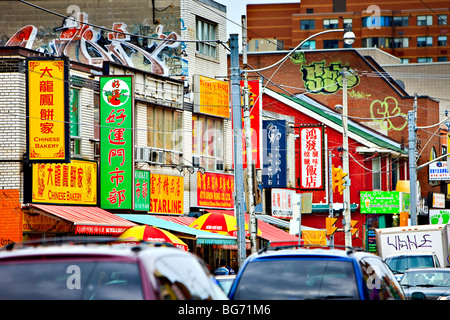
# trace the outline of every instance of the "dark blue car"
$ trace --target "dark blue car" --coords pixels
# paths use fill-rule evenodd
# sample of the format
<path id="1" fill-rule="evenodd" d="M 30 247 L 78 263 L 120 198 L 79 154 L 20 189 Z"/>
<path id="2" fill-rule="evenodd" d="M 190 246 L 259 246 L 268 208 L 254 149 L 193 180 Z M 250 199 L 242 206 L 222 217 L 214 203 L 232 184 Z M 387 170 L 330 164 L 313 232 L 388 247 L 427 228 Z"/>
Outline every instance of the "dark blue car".
<path id="1" fill-rule="evenodd" d="M 244 262 L 238 273 L 229 293 L 229 298 L 233 300 L 287 300 L 294 299 L 309 300 L 332 299 L 367 300 L 404 300 L 405 296 L 401 287 L 391 271 L 380 257 L 366 252 L 351 250 L 302 249 L 263 250 L 248 257 Z"/>

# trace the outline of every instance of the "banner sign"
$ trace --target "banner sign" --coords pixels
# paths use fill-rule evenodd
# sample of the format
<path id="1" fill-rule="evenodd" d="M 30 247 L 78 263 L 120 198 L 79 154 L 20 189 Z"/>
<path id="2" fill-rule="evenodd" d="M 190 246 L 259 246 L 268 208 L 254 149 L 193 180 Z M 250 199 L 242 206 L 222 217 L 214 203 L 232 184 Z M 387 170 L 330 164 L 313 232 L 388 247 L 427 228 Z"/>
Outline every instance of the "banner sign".
<path id="1" fill-rule="evenodd" d="M 280 218 L 284 218 L 293 219 L 293 209 L 295 200 L 296 191 L 288 189 L 271 189 L 272 197 L 272 216 Z"/>
<path id="2" fill-rule="evenodd" d="M 131 76 L 101 76 L 100 81 L 100 180 L 100 206 L 104 209 L 133 209 L 134 177 L 134 153 L 133 130 L 133 89 Z"/>
<path id="3" fill-rule="evenodd" d="M 287 143 L 286 126 L 287 124 L 285 120 L 263 120 L 263 164 L 262 179 L 264 188 L 283 188 L 287 187 Z"/>
<path id="4" fill-rule="evenodd" d="M 450 180 L 450 174 L 448 171 L 447 162 L 445 161 L 441 161 L 443 162 L 438 162 L 430 163 L 429 166 L 429 180 L 432 181 L 445 181 Z"/>
<path id="5" fill-rule="evenodd" d="M 367 214 L 390 214 L 410 211 L 410 194 L 396 191 L 360 191 L 360 212 Z"/>
<path id="6" fill-rule="evenodd" d="M 318 189 L 323 190 L 325 186 L 324 181 L 324 165 L 323 142 L 324 138 L 323 127 L 300 127 L 300 182 L 301 180 L 300 188 L 304 190 L 316 190 Z"/>
<path id="7" fill-rule="evenodd" d="M 68 60 L 28 58 L 27 61 L 27 158 L 28 162 L 69 162 L 70 156 L 69 145 L 70 141 L 69 134 L 69 115 L 68 90 L 69 86 L 68 73 Z"/>
<path id="8" fill-rule="evenodd" d="M 192 206 L 212 208 L 225 208 L 229 209 L 234 208 L 234 200 L 233 196 L 234 190 L 234 175 L 226 174 L 219 174 L 208 172 L 202 173 L 197 170 L 197 178 L 196 191 L 197 203 Z"/>
<path id="9" fill-rule="evenodd" d="M 228 82 L 206 77 L 199 75 L 194 75 L 194 83 L 195 93 L 194 102 L 194 112 L 225 118 L 230 118 L 229 95 L 229 86 Z"/>
<path id="10" fill-rule="evenodd" d="M 92 161 L 72 160 L 69 164 L 61 163 L 40 163 L 32 165 L 32 203 L 38 203 L 67 204 L 86 205 L 97 205 L 97 162 Z"/>
<path id="11" fill-rule="evenodd" d="M 150 194 L 149 190 L 150 184 L 150 171 L 135 170 L 135 195 L 134 200 L 135 198 L 135 205 L 133 209 L 143 211 L 150 211 Z"/>
<path id="12" fill-rule="evenodd" d="M 152 173 L 150 179 L 150 207 L 149 211 L 152 213 L 165 214 L 184 214 L 184 176 L 175 176 L 156 174 Z"/>

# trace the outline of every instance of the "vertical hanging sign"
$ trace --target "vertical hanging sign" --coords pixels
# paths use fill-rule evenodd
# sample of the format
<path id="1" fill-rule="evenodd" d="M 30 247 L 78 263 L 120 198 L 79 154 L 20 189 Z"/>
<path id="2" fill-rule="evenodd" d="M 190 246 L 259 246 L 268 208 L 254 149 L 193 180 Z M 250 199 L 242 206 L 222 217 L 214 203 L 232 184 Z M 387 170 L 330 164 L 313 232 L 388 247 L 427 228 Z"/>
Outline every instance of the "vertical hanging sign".
<path id="1" fill-rule="evenodd" d="M 311 126 L 300 127 L 300 180 L 301 182 L 300 189 L 305 190 L 324 189 L 324 165 L 323 142 L 323 127 Z"/>
<path id="2" fill-rule="evenodd" d="M 263 170 L 262 172 L 263 188 L 287 188 L 287 141 L 286 128 L 287 124 L 285 120 L 263 120 L 262 130 L 263 128 Z"/>
<path id="3" fill-rule="evenodd" d="M 134 191 L 134 172 L 133 111 L 133 89 L 131 76 L 102 76 L 100 80 L 100 141 L 100 207 L 106 209 L 133 209 Z"/>
<path id="4" fill-rule="evenodd" d="M 67 59 L 50 59 L 28 58 L 27 63 L 27 157 L 28 162 L 70 162 L 69 144 L 68 79 L 68 63 Z"/>

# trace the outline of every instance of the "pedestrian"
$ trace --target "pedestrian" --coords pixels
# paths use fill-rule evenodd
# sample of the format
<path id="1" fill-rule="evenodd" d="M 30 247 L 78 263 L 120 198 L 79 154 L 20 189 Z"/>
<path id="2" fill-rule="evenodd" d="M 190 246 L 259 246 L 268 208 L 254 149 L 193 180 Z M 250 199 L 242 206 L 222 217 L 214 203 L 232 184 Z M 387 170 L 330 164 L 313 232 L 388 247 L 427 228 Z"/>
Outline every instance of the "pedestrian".
<path id="1" fill-rule="evenodd" d="M 215 275 L 229 275 L 229 271 L 227 267 L 227 263 L 225 259 L 221 259 L 220 262 L 219 268 L 217 268 L 214 272 Z"/>

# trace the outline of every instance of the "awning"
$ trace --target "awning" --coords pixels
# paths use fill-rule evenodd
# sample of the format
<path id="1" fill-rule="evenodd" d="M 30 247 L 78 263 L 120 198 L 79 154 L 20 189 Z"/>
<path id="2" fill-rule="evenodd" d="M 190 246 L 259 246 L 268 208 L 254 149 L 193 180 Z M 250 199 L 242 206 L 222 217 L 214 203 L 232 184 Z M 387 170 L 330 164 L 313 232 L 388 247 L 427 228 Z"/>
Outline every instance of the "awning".
<path id="1" fill-rule="evenodd" d="M 129 221 L 98 207 L 53 205 L 29 204 L 28 208 L 31 212 L 35 212 L 58 220 L 69 221 L 75 225 L 75 234 L 119 235 L 121 234 L 130 227 L 136 226 L 136 224 Z"/>
<path id="2" fill-rule="evenodd" d="M 287 232 L 277 227 L 272 226 L 272 225 L 261 220 L 257 220 L 257 227 L 261 232 L 260 237 L 268 241 L 271 247 L 283 246 L 292 245 L 298 245 L 298 237 L 290 234 Z M 245 221 L 249 224 L 249 215 L 245 213 Z"/>
<path id="3" fill-rule="evenodd" d="M 157 217 L 151 215 L 145 214 L 118 214 L 118 216 L 131 221 L 141 224 L 145 224 L 153 226 L 160 228 L 178 232 L 187 234 L 192 235 L 196 237 L 197 244 L 208 244 L 231 245 L 236 245 L 237 241 L 235 237 L 219 235 L 204 231 L 195 229 L 183 224 L 170 221 L 163 219 L 163 216 Z M 190 219 L 195 220 L 195 218 L 191 217 L 183 217 Z M 175 217 L 181 219 L 182 217 Z"/>

